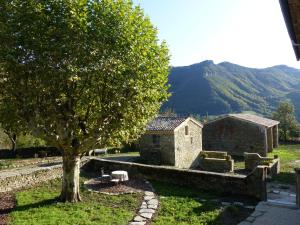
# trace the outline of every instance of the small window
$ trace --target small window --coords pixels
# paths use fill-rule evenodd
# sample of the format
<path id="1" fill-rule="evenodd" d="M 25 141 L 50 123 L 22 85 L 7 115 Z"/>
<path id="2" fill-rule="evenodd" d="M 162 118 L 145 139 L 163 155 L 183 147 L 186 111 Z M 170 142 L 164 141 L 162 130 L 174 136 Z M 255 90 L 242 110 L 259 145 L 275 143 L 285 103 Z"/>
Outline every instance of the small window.
<path id="1" fill-rule="evenodd" d="M 193 144 L 193 137 L 191 137 L 190 140 L 191 140 L 191 144 Z"/>
<path id="2" fill-rule="evenodd" d="M 160 144 L 160 136 L 158 135 L 152 135 L 152 141 L 154 145 L 159 146 Z"/>
<path id="3" fill-rule="evenodd" d="M 188 126 L 185 126 L 185 135 L 188 135 L 189 133 L 189 131 Z"/>

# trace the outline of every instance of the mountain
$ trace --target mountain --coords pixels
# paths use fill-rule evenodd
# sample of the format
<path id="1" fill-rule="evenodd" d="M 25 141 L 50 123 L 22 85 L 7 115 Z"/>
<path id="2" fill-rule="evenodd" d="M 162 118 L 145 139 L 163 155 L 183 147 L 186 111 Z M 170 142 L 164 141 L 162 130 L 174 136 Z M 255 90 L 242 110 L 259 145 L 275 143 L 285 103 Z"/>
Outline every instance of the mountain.
<path id="1" fill-rule="evenodd" d="M 235 112 L 252 111 L 263 115 L 270 116 L 277 106 L 280 101 L 288 99 L 294 103 L 298 120 L 300 121 L 300 70 L 283 65 L 276 66 L 262 69 L 249 68 L 227 62 L 216 64 L 211 60 L 207 60 L 193 65 L 180 67 L 173 67 L 170 72 L 169 79 L 170 86 L 169 91 L 172 94 L 168 101 L 162 106 L 162 112 L 168 109 L 172 109 L 178 114 L 216 115 Z"/>

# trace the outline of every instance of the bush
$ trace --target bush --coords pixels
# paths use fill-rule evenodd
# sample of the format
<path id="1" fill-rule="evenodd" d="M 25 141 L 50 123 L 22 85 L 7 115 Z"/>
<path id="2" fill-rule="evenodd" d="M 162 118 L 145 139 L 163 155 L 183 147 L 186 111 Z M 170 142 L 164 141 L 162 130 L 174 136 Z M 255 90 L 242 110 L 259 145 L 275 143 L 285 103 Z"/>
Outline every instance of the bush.
<path id="1" fill-rule="evenodd" d="M 27 134 L 22 134 L 17 137 L 17 148 L 27 148 L 34 147 L 45 146 L 46 144 L 47 143 L 43 140 L 39 138 L 37 138 L 31 135 Z"/>

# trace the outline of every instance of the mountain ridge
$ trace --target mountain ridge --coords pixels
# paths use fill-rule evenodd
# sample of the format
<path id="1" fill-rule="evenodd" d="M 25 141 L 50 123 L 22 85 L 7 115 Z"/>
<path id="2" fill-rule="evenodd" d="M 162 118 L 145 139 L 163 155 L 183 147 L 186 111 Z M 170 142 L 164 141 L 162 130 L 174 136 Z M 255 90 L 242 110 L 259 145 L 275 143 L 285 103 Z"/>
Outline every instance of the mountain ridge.
<path id="1" fill-rule="evenodd" d="M 170 72 L 169 79 L 170 88 L 169 91 L 172 95 L 167 102 L 163 104 L 162 110 L 172 109 L 179 114 L 195 114 L 203 116 L 207 114 L 214 115 L 247 111 L 252 111 L 266 116 L 270 116 L 277 106 L 279 102 L 289 99 L 294 103 L 298 120 L 300 120 L 300 70 L 284 65 L 278 65 L 261 69 L 245 67 L 225 61 L 220 63 L 216 64 L 211 59 L 187 66 L 173 67 Z"/>

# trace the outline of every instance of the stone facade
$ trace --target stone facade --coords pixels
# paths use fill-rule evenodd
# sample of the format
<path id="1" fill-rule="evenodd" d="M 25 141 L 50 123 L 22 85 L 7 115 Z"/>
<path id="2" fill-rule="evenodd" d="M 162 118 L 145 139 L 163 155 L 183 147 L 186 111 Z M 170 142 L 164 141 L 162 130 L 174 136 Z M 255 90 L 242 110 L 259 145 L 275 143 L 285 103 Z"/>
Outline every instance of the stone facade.
<path id="1" fill-rule="evenodd" d="M 258 153 L 262 156 L 266 156 L 268 152 L 272 151 L 274 147 L 278 147 L 278 124 L 272 127 L 268 127 L 245 120 L 239 119 L 229 116 L 223 118 L 212 121 L 205 124 L 203 130 L 203 144 L 205 150 L 222 151 L 226 151 L 232 155 L 240 155 L 242 156 L 244 152 L 254 153 Z"/>
<path id="2" fill-rule="evenodd" d="M 197 166 L 199 162 L 199 155 L 202 150 L 202 127 L 195 123 L 191 120 L 188 120 L 185 122 L 179 127 L 175 131 L 174 138 L 175 136 L 175 166 L 181 168 L 193 168 Z M 187 125 L 188 127 L 188 134 L 185 134 L 185 129 Z"/>
<path id="3" fill-rule="evenodd" d="M 151 164 L 160 165 L 168 165 L 175 166 L 181 168 L 189 168 L 194 167 L 198 165 L 198 160 L 199 154 L 202 149 L 202 125 L 198 123 L 198 122 L 191 118 L 187 118 L 181 122 L 178 126 L 171 130 L 147 130 L 145 134 L 140 138 L 139 143 L 140 155 L 142 159 Z"/>

